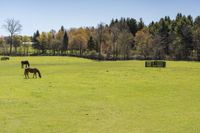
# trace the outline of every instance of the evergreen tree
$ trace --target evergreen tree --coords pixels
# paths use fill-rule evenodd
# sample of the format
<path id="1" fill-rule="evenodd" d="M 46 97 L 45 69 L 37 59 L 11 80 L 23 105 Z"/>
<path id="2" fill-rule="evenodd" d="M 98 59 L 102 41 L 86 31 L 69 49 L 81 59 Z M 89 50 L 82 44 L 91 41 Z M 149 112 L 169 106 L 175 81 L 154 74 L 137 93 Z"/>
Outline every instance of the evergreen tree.
<path id="1" fill-rule="evenodd" d="M 138 21 L 137 30 L 139 31 L 144 28 L 145 25 L 141 17 L 139 23 Z"/>
<path id="2" fill-rule="evenodd" d="M 88 48 L 90 51 L 95 50 L 96 50 L 96 45 L 94 40 L 92 36 L 90 36 L 90 39 L 88 41 Z"/>
<path id="3" fill-rule="evenodd" d="M 168 23 L 168 20 L 162 19 L 161 18 L 160 23 L 158 33 L 160 37 L 161 41 L 160 39 L 160 44 L 163 49 L 164 55 L 169 55 L 169 45 L 171 41 L 170 38 L 170 23 Z"/>
<path id="4" fill-rule="evenodd" d="M 176 22 L 175 29 L 176 40 L 175 41 L 177 46 L 178 44 L 177 59 L 182 60 L 189 59 L 189 57 L 191 53 L 193 48 L 192 43 L 193 43 L 192 30 L 192 26 L 193 24 L 191 20 L 187 17 L 182 15 L 183 14 L 178 14 L 175 21 Z"/>
<path id="5" fill-rule="evenodd" d="M 63 45 L 62 48 L 62 52 L 65 51 L 69 50 L 68 49 L 68 42 L 69 40 L 68 35 L 66 30 L 64 33 L 62 45 Z"/>
<path id="6" fill-rule="evenodd" d="M 131 33 L 133 34 L 134 37 L 136 33 L 138 28 L 137 26 L 137 22 L 136 19 L 130 18 L 132 19 L 127 19 L 127 24 Z"/>
<path id="7" fill-rule="evenodd" d="M 48 42 L 47 33 L 43 32 L 42 32 L 38 39 L 39 41 L 39 50 L 43 51 L 42 52 L 42 54 L 46 54 L 46 52 L 48 48 Z"/>
<path id="8" fill-rule="evenodd" d="M 193 30 L 193 40 L 194 42 L 193 43 L 194 49 L 196 53 L 197 57 L 197 60 L 200 61 L 200 16 L 198 16 L 195 20 Z"/>
<path id="9" fill-rule="evenodd" d="M 37 29 L 36 34 L 35 32 L 32 39 L 33 43 L 32 47 L 37 50 L 41 49 L 40 48 L 40 43 L 38 39 L 39 39 L 40 35 L 39 31 Z"/>
<path id="10" fill-rule="evenodd" d="M 115 24 L 115 20 L 113 19 L 112 18 L 110 25 L 110 27 L 114 25 Z"/>
<path id="11" fill-rule="evenodd" d="M 60 32 L 65 32 L 65 30 L 64 26 L 61 26 Z"/>

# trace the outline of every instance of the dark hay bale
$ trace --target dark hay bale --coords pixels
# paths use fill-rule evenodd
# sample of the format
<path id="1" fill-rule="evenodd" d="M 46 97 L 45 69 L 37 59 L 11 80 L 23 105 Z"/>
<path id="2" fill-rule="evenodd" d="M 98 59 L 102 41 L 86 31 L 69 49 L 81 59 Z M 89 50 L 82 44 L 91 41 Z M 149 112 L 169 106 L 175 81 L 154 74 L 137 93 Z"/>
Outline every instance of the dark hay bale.
<path id="1" fill-rule="evenodd" d="M 5 57 L 1 57 L 1 61 L 5 61 L 11 59 L 9 57 L 3 56 Z"/>
<path id="2" fill-rule="evenodd" d="M 157 61 L 146 61 L 145 63 L 145 67 L 160 67 L 165 68 L 166 66 L 166 62 L 165 61 L 161 61 L 155 60 Z"/>

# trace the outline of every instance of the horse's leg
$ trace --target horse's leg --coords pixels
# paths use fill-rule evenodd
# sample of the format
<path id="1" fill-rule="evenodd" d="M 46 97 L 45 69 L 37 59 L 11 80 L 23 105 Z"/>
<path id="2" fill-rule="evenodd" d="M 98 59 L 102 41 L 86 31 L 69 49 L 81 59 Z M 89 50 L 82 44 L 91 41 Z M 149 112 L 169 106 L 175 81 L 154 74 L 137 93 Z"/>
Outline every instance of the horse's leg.
<path id="1" fill-rule="evenodd" d="M 25 73 L 25 78 L 28 79 L 29 77 L 28 78 L 28 73 Z"/>
<path id="2" fill-rule="evenodd" d="M 27 79 L 27 73 L 25 69 L 24 72 L 25 79 Z"/>
<path id="3" fill-rule="evenodd" d="M 34 71 L 34 78 L 36 78 L 36 73 Z"/>
<path id="4" fill-rule="evenodd" d="M 33 73 L 33 78 L 35 78 L 35 73 Z"/>

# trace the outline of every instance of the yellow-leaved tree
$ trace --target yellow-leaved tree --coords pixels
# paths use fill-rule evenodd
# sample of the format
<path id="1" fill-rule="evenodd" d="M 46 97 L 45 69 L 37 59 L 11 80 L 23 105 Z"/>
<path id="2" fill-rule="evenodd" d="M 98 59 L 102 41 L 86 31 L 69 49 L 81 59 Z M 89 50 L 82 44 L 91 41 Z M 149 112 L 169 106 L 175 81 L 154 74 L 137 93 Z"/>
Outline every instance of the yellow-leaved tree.
<path id="1" fill-rule="evenodd" d="M 134 40 L 135 38 L 136 47 L 138 54 L 143 55 L 145 59 L 151 55 L 152 54 L 153 46 L 153 41 L 152 36 L 149 32 L 147 28 L 144 28 L 142 29 L 136 33 Z"/>
<path id="2" fill-rule="evenodd" d="M 69 42 L 69 48 L 73 51 L 75 50 L 76 51 L 78 50 L 79 51 L 79 55 L 82 55 L 85 49 L 86 51 L 87 47 L 87 44 L 89 37 L 88 31 L 87 30 L 82 28 L 77 28 L 79 29 L 71 29 L 69 32 L 69 39 L 70 37 Z"/>

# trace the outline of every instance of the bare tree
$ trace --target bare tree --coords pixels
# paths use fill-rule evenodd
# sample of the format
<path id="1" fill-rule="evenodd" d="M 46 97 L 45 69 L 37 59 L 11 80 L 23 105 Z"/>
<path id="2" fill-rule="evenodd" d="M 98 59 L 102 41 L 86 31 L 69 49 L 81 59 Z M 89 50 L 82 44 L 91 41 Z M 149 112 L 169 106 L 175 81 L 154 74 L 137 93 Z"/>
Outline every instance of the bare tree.
<path id="1" fill-rule="evenodd" d="M 131 47 L 132 44 L 134 39 L 132 33 L 125 29 L 120 32 L 118 41 L 120 45 L 120 49 L 122 54 L 124 58 L 124 60 L 129 59 L 129 58 Z"/>
<path id="2" fill-rule="evenodd" d="M 97 28 L 97 35 L 98 45 L 99 59 L 101 58 L 102 52 L 102 46 L 104 35 L 104 29 L 105 25 L 102 23 L 100 23 Z"/>
<path id="3" fill-rule="evenodd" d="M 117 50 L 118 46 L 118 43 L 117 42 L 119 38 L 120 31 L 117 25 L 118 24 L 114 24 L 111 28 L 110 32 L 111 31 L 112 48 L 113 58 L 116 59 L 118 54 L 118 48 Z"/>
<path id="4" fill-rule="evenodd" d="M 22 29 L 22 26 L 18 20 L 12 19 L 7 19 L 5 22 L 5 23 L 2 27 L 10 33 L 10 56 L 12 54 L 13 40 L 14 35 L 18 34 Z"/>

